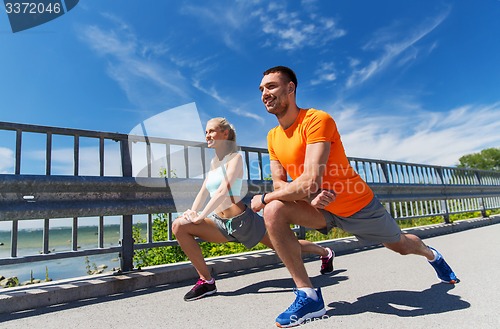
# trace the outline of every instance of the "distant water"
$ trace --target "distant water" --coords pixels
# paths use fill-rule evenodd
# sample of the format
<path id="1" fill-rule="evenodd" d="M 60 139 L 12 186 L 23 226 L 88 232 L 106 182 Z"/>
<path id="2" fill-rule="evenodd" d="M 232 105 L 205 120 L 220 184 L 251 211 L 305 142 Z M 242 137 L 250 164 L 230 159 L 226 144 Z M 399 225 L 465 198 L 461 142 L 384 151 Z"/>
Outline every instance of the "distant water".
<path id="1" fill-rule="evenodd" d="M 53 260 L 11 265 L 0 266 L 0 276 L 8 277 L 17 276 L 20 282 L 30 280 L 31 270 L 34 278 L 44 280 L 46 276 L 46 267 L 48 270 L 48 276 L 53 280 L 57 280 L 83 276 L 87 275 L 87 263 L 85 257 L 77 257 L 57 260 Z M 38 255 L 43 248 L 43 231 L 40 229 L 27 229 L 18 231 L 18 256 Z M 59 228 L 51 228 L 49 234 L 49 251 L 54 252 L 71 251 L 72 241 L 72 231 L 70 227 L 61 227 Z M 97 248 L 98 244 L 97 226 L 84 226 L 78 228 L 78 248 L 84 250 L 86 249 Z M 107 265 L 106 271 L 110 271 L 114 268 L 120 268 L 120 263 L 117 252 L 110 254 L 105 254 L 88 256 L 88 263 L 93 269 L 94 266 Z M 120 233 L 120 225 L 106 225 L 104 228 L 104 247 L 116 246 L 119 245 Z M 0 250 L 0 258 L 9 258 L 11 254 L 10 248 L 11 244 L 11 231 L 0 231 Z"/>

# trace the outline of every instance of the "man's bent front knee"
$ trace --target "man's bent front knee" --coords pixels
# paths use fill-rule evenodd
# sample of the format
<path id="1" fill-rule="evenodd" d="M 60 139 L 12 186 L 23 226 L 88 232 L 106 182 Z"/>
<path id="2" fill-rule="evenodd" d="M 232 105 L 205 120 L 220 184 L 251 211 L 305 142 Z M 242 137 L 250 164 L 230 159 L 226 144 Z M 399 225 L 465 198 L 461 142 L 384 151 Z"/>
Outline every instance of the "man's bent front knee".
<path id="1" fill-rule="evenodd" d="M 281 201 L 273 201 L 267 204 L 263 210 L 263 216 L 267 227 L 278 225 L 290 225 L 289 220 L 290 216 L 288 214 L 289 212 L 285 203 Z"/>

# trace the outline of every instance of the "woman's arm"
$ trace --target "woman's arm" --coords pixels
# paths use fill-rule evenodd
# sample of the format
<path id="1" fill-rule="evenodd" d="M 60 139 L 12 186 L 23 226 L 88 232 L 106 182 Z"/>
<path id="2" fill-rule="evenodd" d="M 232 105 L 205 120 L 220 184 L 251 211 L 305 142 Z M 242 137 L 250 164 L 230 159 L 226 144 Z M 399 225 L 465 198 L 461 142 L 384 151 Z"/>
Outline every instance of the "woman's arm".
<path id="1" fill-rule="evenodd" d="M 241 178 L 243 173 L 243 162 L 242 158 L 240 154 L 235 154 L 227 163 L 224 179 L 222 181 L 219 187 L 214 194 L 210 199 L 204 208 L 196 218 L 191 221 L 196 222 L 201 222 L 205 218 L 227 199 L 230 198 L 229 193 L 230 187 L 232 186 L 236 179 Z M 221 163 L 221 167 L 225 164 Z"/>
<path id="2" fill-rule="evenodd" d="M 209 195 L 209 193 L 207 189 L 206 188 L 206 177 L 201 187 L 192 205 L 191 210 L 197 212 L 201 210 L 205 202 Z"/>
<path id="3" fill-rule="evenodd" d="M 203 204 L 204 204 L 209 194 L 208 190 L 206 188 L 206 179 L 205 179 L 194 201 L 193 202 L 192 207 L 183 212 L 182 217 L 189 221 L 193 221 L 197 216 L 199 209 L 201 209 Z"/>

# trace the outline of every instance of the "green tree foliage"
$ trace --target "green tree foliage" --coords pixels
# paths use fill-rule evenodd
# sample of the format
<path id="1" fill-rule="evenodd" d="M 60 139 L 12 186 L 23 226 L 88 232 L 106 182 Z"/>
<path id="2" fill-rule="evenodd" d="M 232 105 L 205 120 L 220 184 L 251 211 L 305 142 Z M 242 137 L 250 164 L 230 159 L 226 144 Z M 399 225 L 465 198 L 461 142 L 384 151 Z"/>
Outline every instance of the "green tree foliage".
<path id="1" fill-rule="evenodd" d="M 482 152 L 465 155 L 459 158 L 460 163 L 457 167 L 462 167 L 478 169 L 485 170 L 500 170 L 500 148 L 489 148 L 481 151 Z"/>

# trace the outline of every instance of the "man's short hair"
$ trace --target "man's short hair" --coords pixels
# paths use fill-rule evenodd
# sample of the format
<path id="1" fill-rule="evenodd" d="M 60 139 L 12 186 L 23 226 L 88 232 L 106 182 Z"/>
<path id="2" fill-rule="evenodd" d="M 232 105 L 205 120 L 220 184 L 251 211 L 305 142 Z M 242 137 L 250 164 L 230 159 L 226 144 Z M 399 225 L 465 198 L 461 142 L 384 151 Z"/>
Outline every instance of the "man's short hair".
<path id="1" fill-rule="evenodd" d="M 283 66 L 276 66 L 266 70 L 263 74 L 264 76 L 269 74 L 272 73 L 281 73 L 288 79 L 287 83 L 288 82 L 290 81 L 294 83 L 295 87 L 295 91 L 296 91 L 298 84 L 297 78 L 295 72 L 291 69 L 289 67 Z"/>

